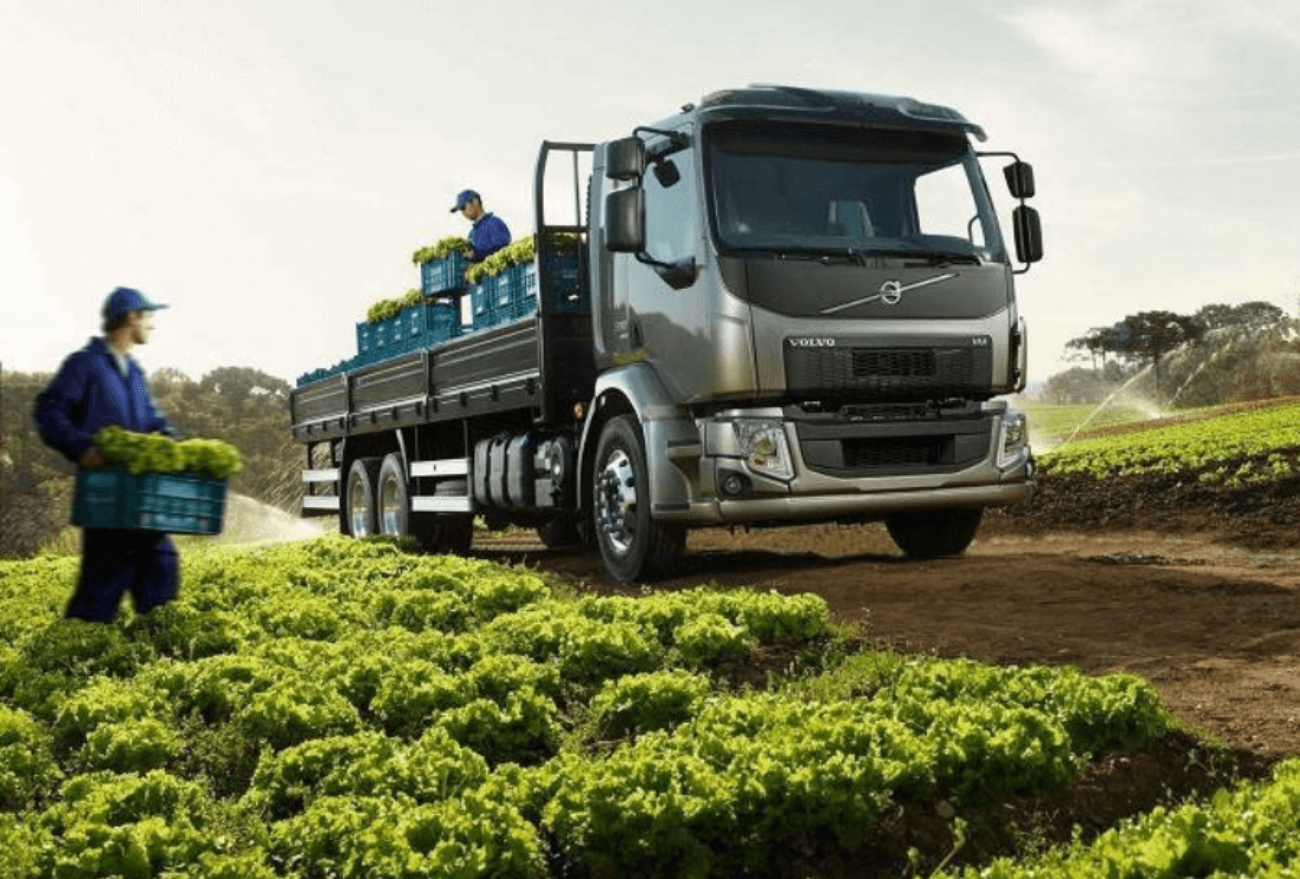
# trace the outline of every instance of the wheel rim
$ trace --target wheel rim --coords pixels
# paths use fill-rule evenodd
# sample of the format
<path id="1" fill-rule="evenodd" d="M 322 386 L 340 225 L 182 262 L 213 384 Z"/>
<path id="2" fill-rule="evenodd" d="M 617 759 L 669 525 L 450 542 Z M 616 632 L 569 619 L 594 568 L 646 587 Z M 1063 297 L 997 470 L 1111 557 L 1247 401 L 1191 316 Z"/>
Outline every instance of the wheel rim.
<path id="1" fill-rule="evenodd" d="M 390 536 L 402 536 L 400 525 L 401 500 L 398 489 L 397 480 L 390 475 L 381 482 L 378 512 L 380 533 Z"/>
<path id="2" fill-rule="evenodd" d="M 634 467 L 630 457 L 620 448 L 610 455 L 599 475 L 595 515 L 598 526 L 611 548 L 620 555 L 629 552 L 635 539 L 635 527 L 637 496 Z"/>
<path id="3" fill-rule="evenodd" d="M 364 480 L 354 479 L 350 482 L 348 502 L 352 535 L 358 537 L 364 537 L 371 536 L 371 526 L 372 514 L 370 497 Z"/>

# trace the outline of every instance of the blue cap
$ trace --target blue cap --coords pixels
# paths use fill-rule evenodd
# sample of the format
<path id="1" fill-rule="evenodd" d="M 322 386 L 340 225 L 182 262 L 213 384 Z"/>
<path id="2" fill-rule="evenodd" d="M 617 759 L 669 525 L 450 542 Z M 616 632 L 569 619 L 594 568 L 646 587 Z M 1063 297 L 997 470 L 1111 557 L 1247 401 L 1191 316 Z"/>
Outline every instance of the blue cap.
<path id="1" fill-rule="evenodd" d="M 118 287 L 106 299 L 103 308 L 103 315 L 105 319 L 112 321 L 117 320 L 131 312 L 145 310 L 158 310 L 169 306 L 152 302 L 141 292 L 132 288 Z"/>
<path id="2" fill-rule="evenodd" d="M 456 203 L 450 211 L 454 213 L 463 210 L 468 203 L 475 200 L 481 200 L 479 195 L 476 191 L 467 189 L 459 193 L 457 197 Z"/>

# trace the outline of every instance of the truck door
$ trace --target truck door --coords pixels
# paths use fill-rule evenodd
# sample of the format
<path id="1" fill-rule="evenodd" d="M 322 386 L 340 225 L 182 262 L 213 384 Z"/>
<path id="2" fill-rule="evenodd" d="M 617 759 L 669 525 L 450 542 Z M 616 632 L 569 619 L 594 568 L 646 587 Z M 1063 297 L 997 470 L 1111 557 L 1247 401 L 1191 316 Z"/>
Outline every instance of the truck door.
<path id="1" fill-rule="evenodd" d="M 684 401 L 707 395 L 712 389 L 710 358 L 702 354 L 711 350 L 711 302 L 702 292 L 706 273 L 697 274 L 695 282 L 683 287 L 673 287 L 655 268 L 627 255 L 619 255 L 620 268 L 626 273 L 626 307 L 629 354 L 652 365 L 677 400 Z M 695 145 L 670 149 L 667 138 L 658 137 L 647 142 L 648 166 L 642 184 L 645 195 L 646 252 L 657 261 L 671 263 L 692 258 L 701 266 L 705 254 L 697 152 Z M 689 126 L 681 130 L 690 135 Z"/>

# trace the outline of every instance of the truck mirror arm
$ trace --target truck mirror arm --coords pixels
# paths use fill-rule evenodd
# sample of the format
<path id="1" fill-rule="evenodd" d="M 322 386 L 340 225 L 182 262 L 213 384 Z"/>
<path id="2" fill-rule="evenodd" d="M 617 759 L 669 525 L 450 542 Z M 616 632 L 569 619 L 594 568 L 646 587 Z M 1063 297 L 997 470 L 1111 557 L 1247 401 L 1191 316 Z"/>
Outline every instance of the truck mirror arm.
<path id="1" fill-rule="evenodd" d="M 995 157 L 1000 156 L 1013 158 L 1013 163 L 1002 169 L 1011 195 L 1019 201 L 1019 206 L 1013 210 L 1014 238 L 1018 260 L 1024 264 L 1024 268 L 1013 270 L 1016 275 L 1027 273 L 1032 264 L 1043 259 L 1043 250 L 1041 221 L 1037 212 L 1025 202 L 1035 195 L 1036 190 L 1032 165 L 1022 161 L 1014 152 L 976 152 L 977 158 Z"/>
<path id="2" fill-rule="evenodd" d="M 668 139 L 671 145 L 670 149 L 663 152 L 659 155 L 665 156 L 685 148 L 690 144 L 690 137 L 682 132 L 664 130 L 646 126 L 637 126 L 633 131 L 633 135 L 636 136 L 643 132 L 660 135 Z"/>

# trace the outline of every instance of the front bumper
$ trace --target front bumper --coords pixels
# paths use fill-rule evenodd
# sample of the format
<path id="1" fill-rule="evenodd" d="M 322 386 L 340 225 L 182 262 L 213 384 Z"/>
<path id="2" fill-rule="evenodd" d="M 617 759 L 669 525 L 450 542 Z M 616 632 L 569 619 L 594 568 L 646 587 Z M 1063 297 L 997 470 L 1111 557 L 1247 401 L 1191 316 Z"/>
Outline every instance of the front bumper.
<path id="1" fill-rule="evenodd" d="M 1020 414 L 996 400 L 959 419 L 918 422 L 841 423 L 844 447 L 865 448 L 866 452 L 826 452 L 835 431 L 822 422 L 814 432 L 786 417 L 781 410 L 735 410 L 698 421 L 700 440 L 690 461 L 674 460 L 686 495 L 656 492 L 655 519 L 696 525 L 878 519 L 897 512 L 946 508 L 1006 506 L 1028 501 L 1035 490 L 1034 466 Z M 751 465 L 731 424 L 753 418 L 781 426 L 793 475 L 778 479 Z M 925 453 L 881 460 L 879 450 L 905 446 L 911 440 Z"/>

